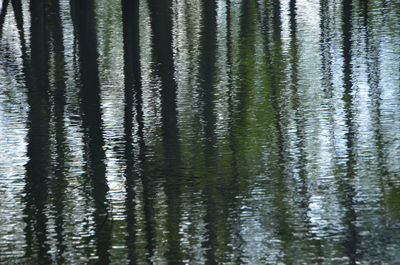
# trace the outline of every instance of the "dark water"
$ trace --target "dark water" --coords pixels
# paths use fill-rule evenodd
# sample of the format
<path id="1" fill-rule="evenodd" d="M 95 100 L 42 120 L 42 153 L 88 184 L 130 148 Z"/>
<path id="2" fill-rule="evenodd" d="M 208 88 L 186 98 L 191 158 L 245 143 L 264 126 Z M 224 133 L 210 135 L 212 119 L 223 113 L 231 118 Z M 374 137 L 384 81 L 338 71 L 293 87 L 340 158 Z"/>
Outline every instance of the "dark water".
<path id="1" fill-rule="evenodd" d="M 400 5 L 398 1 L 355 0 L 351 1 L 309 0 L 223 0 L 133 1 L 95 0 L 47 1 L 2 0 L 0 19 L 0 264 L 84 264 L 88 263 L 143 264 L 400 264 Z"/>

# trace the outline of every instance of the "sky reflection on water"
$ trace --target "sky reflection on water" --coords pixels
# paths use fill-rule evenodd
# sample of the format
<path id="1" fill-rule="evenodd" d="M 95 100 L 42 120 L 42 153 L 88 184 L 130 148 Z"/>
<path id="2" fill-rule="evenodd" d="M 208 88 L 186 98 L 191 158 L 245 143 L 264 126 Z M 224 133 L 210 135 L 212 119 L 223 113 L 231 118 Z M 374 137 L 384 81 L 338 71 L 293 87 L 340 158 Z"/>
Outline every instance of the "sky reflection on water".
<path id="1" fill-rule="evenodd" d="M 8 0 L 2 1 L 0 19 L 0 261 L 7 264 L 91 263 L 172 264 L 354 264 L 399 263 L 400 233 L 400 43 L 399 34 L 400 6 L 394 1 L 305 1 L 301 0 L 221 1 L 136 1 L 77 0 L 52 2 Z"/>

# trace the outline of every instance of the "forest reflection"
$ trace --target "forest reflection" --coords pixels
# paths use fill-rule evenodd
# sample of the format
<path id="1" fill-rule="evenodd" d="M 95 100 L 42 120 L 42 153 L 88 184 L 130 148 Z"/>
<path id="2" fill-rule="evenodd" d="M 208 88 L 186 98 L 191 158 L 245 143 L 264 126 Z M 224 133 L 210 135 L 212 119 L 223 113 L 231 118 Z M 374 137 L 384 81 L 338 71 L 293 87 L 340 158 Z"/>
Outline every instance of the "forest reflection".
<path id="1" fill-rule="evenodd" d="M 85 264 L 89 263 L 156 264 L 351 264 L 400 263 L 397 251 L 400 246 L 400 123 L 400 7 L 395 1 L 354 0 L 350 1 L 256 0 L 198 0 L 176 1 L 154 0 L 92 0 L 48 1 L 2 0 L 0 12 L 0 224 L 0 264 Z"/>

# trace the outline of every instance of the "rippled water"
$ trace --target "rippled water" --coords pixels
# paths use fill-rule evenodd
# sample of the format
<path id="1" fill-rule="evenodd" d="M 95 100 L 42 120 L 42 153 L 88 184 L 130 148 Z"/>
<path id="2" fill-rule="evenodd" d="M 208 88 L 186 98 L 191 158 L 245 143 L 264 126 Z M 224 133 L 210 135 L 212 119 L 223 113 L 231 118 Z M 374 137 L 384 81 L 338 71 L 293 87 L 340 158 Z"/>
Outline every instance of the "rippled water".
<path id="1" fill-rule="evenodd" d="M 128 264 L 400 264 L 400 7 L 398 1 L 355 0 L 351 1 L 278 0 L 174 1 L 151 0 L 131 1 L 93 0 L 47 1 L 4 0 L 0 7 L 0 264 L 74 264 L 101 263 Z"/>

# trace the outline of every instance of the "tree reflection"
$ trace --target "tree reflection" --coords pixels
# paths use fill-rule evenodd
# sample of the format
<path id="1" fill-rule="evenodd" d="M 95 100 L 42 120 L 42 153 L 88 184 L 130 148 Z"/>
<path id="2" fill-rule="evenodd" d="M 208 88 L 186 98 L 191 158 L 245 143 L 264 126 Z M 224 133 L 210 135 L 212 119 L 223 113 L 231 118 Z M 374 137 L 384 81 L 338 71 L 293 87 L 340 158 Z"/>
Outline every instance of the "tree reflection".
<path id="1" fill-rule="evenodd" d="M 94 214 L 96 249 L 96 254 L 99 259 L 99 263 L 105 264 L 110 262 L 110 254 L 109 254 L 111 234 L 111 228 L 110 216 L 107 203 L 107 198 L 108 187 L 105 174 L 106 170 L 106 166 L 104 162 L 105 154 L 103 147 L 104 143 L 102 127 L 100 100 L 100 89 L 98 67 L 97 39 L 94 12 L 94 1 L 91 0 L 87 1 L 71 0 L 71 14 L 79 49 L 80 89 L 82 124 L 84 132 L 86 172 L 91 188 L 89 195 L 94 198 Z"/>
<path id="2" fill-rule="evenodd" d="M 162 173 L 165 180 L 164 190 L 167 197 L 167 217 L 166 221 L 167 241 L 168 248 L 165 254 L 168 264 L 182 264 L 182 258 L 179 229 L 181 210 L 181 179 L 182 173 L 180 167 L 180 147 L 178 142 L 179 134 L 177 124 L 177 111 L 176 100 L 177 86 L 174 79 L 174 67 L 172 45 L 172 28 L 171 1 L 155 0 L 149 0 L 148 4 L 151 18 L 151 28 L 153 36 L 152 45 L 152 52 L 153 60 L 157 66 L 155 67 L 156 73 L 161 78 L 161 99 L 162 137 L 164 157 Z"/>
<path id="3" fill-rule="evenodd" d="M 202 1 L 141 0 L 101 1 L 90 0 L 44 1 L 1 0 L 0 17 L 1 56 L 0 83 L 0 124 L 10 131 L 0 130 L 1 144 L 11 148 L 8 136 L 20 144 L 16 152 L 22 168 L 12 172 L 0 179 L 0 196 L 17 200 L 0 204 L 0 212 L 7 211 L 4 218 L 14 231 L 1 230 L 0 260 L 40 264 L 78 262 L 147 264 L 158 263 L 180 264 L 191 263 L 221 264 L 230 263 L 329 263 L 341 258 L 350 264 L 396 259 L 393 247 L 399 243 L 399 199 L 397 134 L 393 133 L 399 125 L 397 78 L 397 45 L 398 11 L 393 3 L 363 0 L 338 2 L 327 0 L 305 2 L 294 0 Z M 19 99 L 9 103 L 9 93 L 18 93 Z M 123 39 L 123 46 L 111 38 L 116 36 Z M 21 216 L 14 224 L 8 216 Z M 1 151 L 8 159 L 14 152 Z M 11 137 L 14 129 L 19 131 L 16 137 Z M 319 15 L 312 19 L 307 12 Z"/>
<path id="4" fill-rule="evenodd" d="M 206 230 L 205 239 L 203 246 L 206 250 L 206 262 L 209 264 L 217 264 L 216 252 L 218 249 L 218 239 L 221 231 L 217 231 L 218 218 L 222 213 L 218 214 L 218 207 L 215 203 L 215 197 L 217 194 L 216 188 L 217 168 L 216 162 L 217 158 L 216 148 L 214 102 L 214 90 L 215 92 L 214 81 L 216 46 L 216 1 L 211 0 L 203 3 L 202 17 L 204 26 L 201 33 L 201 39 L 200 43 L 201 47 L 200 66 L 200 97 L 202 109 L 201 119 L 204 121 L 204 139 L 205 171 L 205 176 L 202 177 L 206 180 L 206 185 L 203 192 L 205 199 L 205 203 L 206 213 L 204 218 Z"/>
<path id="5" fill-rule="evenodd" d="M 48 196 L 48 184 L 50 171 L 49 164 L 50 160 L 49 141 L 49 122 L 50 118 L 49 97 L 48 62 L 49 54 L 47 26 L 48 21 L 44 1 L 37 1 L 30 4 L 31 18 L 31 75 L 25 71 L 28 90 L 28 103 L 30 107 L 28 119 L 29 126 L 28 137 L 28 146 L 27 155 L 29 160 L 26 166 L 26 184 L 25 189 L 26 197 L 25 220 L 26 224 L 25 233 L 27 247 L 25 255 L 29 259 L 35 260 L 34 262 L 40 264 L 48 264 L 50 260 L 47 225 L 48 218 L 45 213 Z"/>
<path id="6" fill-rule="evenodd" d="M 344 176 L 338 180 L 340 196 L 340 200 L 344 208 L 345 212 L 343 220 L 345 227 L 343 246 L 343 251 L 349 259 L 349 264 L 356 264 L 357 258 L 358 238 L 356 224 L 356 213 L 354 207 L 355 190 L 352 184 L 355 174 L 355 166 L 356 162 L 355 153 L 355 138 L 354 109 L 353 87 L 352 76 L 352 20 L 353 12 L 352 1 L 343 1 L 342 21 L 343 41 L 343 58 L 344 62 L 343 67 L 343 74 L 344 92 L 343 96 L 345 116 L 345 122 L 347 130 L 346 135 L 346 148 L 347 152 L 346 163 L 346 171 Z"/>
<path id="7" fill-rule="evenodd" d="M 3 0 L 2 3 L 2 8 L 0 12 L 0 38 L 1 40 L 3 30 L 3 26 L 7 12 L 7 11 L 9 0 Z"/>
<path id="8" fill-rule="evenodd" d="M 57 245 L 57 251 L 56 255 L 58 263 L 66 262 L 64 255 L 66 247 L 64 227 L 66 222 L 65 219 L 65 211 L 64 206 L 66 197 L 65 194 L 65 190 L 67 186 L 66 176 L 67 172 L 66 157 L 67 148 L 66 143 L 66 134 L 64 128 L 65 91 L 66 87 L 65 82 L 65 71 L 64 50 L 62 26 L 60 11 L 59 1 L 53 1 L 48 9 L 50 22 L 49 29 L 50 37 L 52 38 L 54 69 L 54 102 L 55 136 L 55 156 L 56 154 L 54 169 L 54 180 L 51 186 L 52 190 L 54 207 L 55 207 L 55 225 Z"/>
<path id="9" fill-rule="evenodd" d="M 143 142 L 142 102 L 141 84 L 139 38 L 139 1 L 122 0 L 122 6 L 124 41 L 124 53 L 125 99 L 124 122 L 125 146 L 125 155 L 126 167 L 125 171 L 126 185 L 126 202 L 127 224 L 127 236 L 126 241 L 128 249 L 128 258 L 130 264 L 137 264 L 136 237 L 136 225 L 135 220 L 136 216 L 135 209 L 136 192 L 134 190 L 137 179 L 134 166 L 135 163 L 133 155 L 133 139 L 134 111 L 133 107 L 135 104 L 137 118 L 139 142 Z M 139 151 L 139 156 L 142 156 L 142 147 Z"/>

